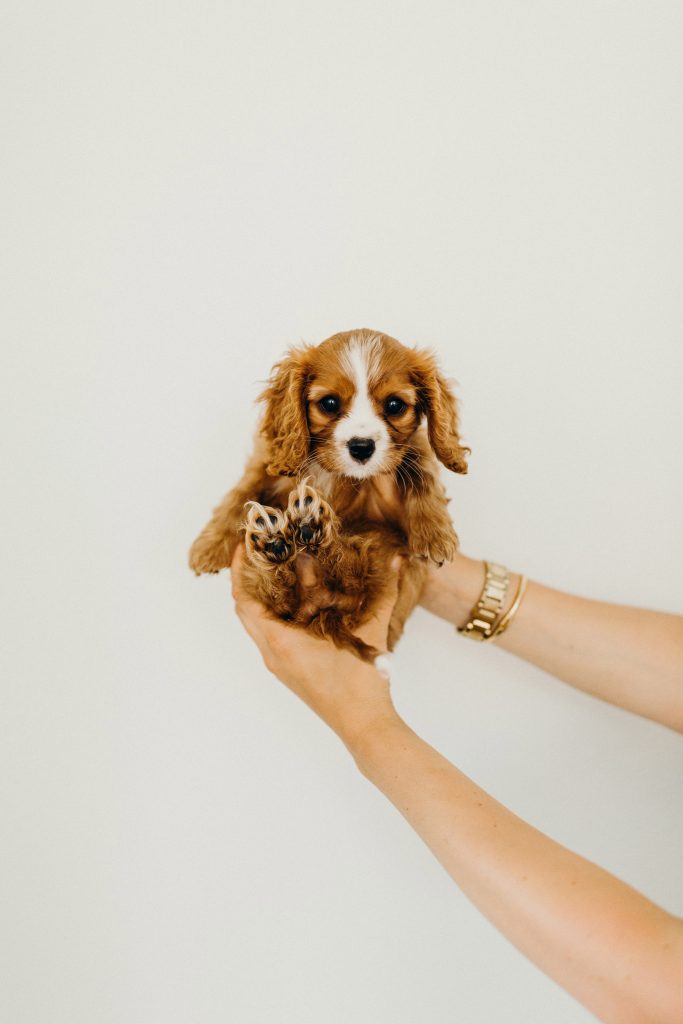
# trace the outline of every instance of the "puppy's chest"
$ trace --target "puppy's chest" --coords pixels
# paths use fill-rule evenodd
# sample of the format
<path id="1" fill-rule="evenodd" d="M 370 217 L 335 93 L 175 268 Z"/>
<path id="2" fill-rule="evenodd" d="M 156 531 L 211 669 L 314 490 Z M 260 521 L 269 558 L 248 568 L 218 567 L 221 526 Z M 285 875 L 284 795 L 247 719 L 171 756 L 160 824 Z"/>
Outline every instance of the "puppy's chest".
<path id="1" fill-rule="evenodd" d="M 393 478 L 387 476 L 374 478 L 358 489 L 353 487 L 340 487 L 331 502 L 333 507 L 344 523 L 365 524 L 369 526 L 384 524 L 394 528 L 399 527 L 403 532 L 408 533 L 408 520 L 406 504 Z"/>
<path id="2" fill-rule="evenodd" d="M 407 535 L 409 531 L 409 521 L 404 493 L 400 492 L 393 476 L 387 475 L 375 477 L 359 486 L 356 482 L 347 481 L 314 465 L 311 469 L 310 482 L 333 509 L 345 526 L 352 525 L 354 529 L 377 526 L 384 524 L 393 529 L 397 527 Z M 265 498 L 285 508 L 292 486 L 291 478 L 281 478 L 270 489 Z"/>

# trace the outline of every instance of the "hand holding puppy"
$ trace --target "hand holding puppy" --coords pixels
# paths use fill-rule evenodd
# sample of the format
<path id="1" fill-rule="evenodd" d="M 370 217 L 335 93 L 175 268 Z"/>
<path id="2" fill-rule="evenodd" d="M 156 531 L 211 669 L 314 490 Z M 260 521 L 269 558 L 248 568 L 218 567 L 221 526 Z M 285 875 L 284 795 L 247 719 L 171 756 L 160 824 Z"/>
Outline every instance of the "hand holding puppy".
<path id="1" fill-rule="evenodd" d="M 238 545 L 231 566 L 232 591 L 238 616 L 261 652 L 266 667 L 328 724 L 350 748 L 355 746 L 359 737 L 368 727 L 382 721 L 399 720 L 391 699 L 388 678 L 382 671 L 329 641 L 278 619 L 262 604 L 249 595 L 243 587 L 241 570 L 244 558 L 244 545 Z M 365 642 L 383 652 L 387 650 L 387 630 L 397 598 L 400 558 L 391 565 L 384 596 L 377 606 L 374 615 L 359 628 L 359 634 Z M 302 582 L 305 587 L 307 581 L 305 575 Z M 316 581 L 312 575 L 311 586 Z"/>

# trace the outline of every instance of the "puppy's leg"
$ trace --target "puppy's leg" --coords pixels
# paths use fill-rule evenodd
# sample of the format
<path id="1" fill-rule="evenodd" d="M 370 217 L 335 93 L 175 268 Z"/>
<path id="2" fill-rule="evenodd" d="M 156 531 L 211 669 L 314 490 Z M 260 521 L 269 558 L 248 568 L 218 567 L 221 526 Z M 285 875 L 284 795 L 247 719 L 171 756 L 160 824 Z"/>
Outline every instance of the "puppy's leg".
<path id="1" fill-rule="evenodd" d="M 310 487 L 303 483 L 292 492 L 285 512 L 252 501 L 247 503 L 245 530 L 246 557 L 242 577 L 245 589 L 268 607 L 277 616 L 309 628 L 319 635 L 331 637 L 337 644 L 350 647 L 366 658 L 375 651 L 351 634 L 344 621 L 350 611 L 358 605 L 358 598 L 353 598 L 342 589 L 347 551 L 337 533 L 338 521 L 330 506 Z"/>
<path id="2" fill-rule="evenodd" d="M 295 546 L 289 531 L 286 516 L 281 510 L 263 505 L 253 500 L 246 503 L 247 512 L 244 524 L 245 545 L 248 559 L 255 565 L 260 565 L 265 569 L 289 561 L 295 553 Z"/>
<path id="3" fill-rule="evenodd" d="M 362 552 L 354 542 L 355 538 L 342 535 L 340 521 L 331 507 L 305 479 L 290 493 L 285 515 L 287 522 L 286 533 L 297 550 L 297 572 L 303 595 L 302 615 L 306 604 L 310 619 L 322 609 L 335 608 L 335 614 L 351 610 L 359 602 L 349 591 L 360 589 L 366 574 L 366 566 Z"/>
<path id="4" fill-rule="evenodd" d="M 296 567 L 300 585 L 301 601 L 297 613 L 298 621 L 307 621 L 312 629 L 320 635 L 332 639 L 338 646 L 348 648 L 367 661 L 373 662 L 379 651 L 356 635 L 356 631 L 369 617 L 386 584 L 388 565 L 393 551 L 380 537 L 369 534 L 342 534 L 340 520 L 326 501 L 304 481 L 290 494 L 286 513 L 290 534 L 297 548 Z"/>
<path id="5" fill-rule="evenodd" d="M 244 535 L 246 554 L 241 578 L 246 591 L 269 608 L 278 617 L 290 620 L 298 620 L 299 601 L 295 565 L 296 549 L 288 533 L 286 516 L 282 510 L 266 506 L 250 500 L 246 505 L 246 516 L 244 522 Z"/>
<path id="6" fill-rule="evenodd" d="M 313 555 L 332 548 L 339 539 L 340 521 L 328 503 L 321 497 L 319 493 L 304 480 L 290 493 L 285 516 L 287 524 L 286 531 L 291 542 L 299 550 Z"/>
<path id="7" fill-rule="evenodd" d="M 404 491 L 404 506 L 406 519 L 409 524 L 408 539 L 410 553 L 429 560 L 439 565 L 452 560 L 459 546 L 459 541 L 448 513 L 448 499 L 435 467 L 423 460 L 419 472 Z"/>
<path id="8" fill-rule="evenodd" d="M 397 599 L 388 628 L 387 646 L 389 651 L 393 651 L 403 632 L 406 621 L 418 603 L 427 571 L 427 566 L 424 560 L 407 559 L 402 566 L 400 573 Z"/>
<path id="9" fill-rule="evenodd" d="M 236 548 L 241 538 L 241 531 L 244 518 L 244 505 L 250 499 L 258 499 L 262 494 L 266 478 L 263 460 L 255 460 L 247 466 L 244 476 L 215 509 L 211 519 L 192 545 L 189 555 L 189 567 L 198 575 L 205 573 L 216 573 L 230 565 Z"/>
<path id="10" fill-rule="evenodd" d="M 355 607 L 358 603 L 356 595 L 363 592 L 367 585 L 372 570 L 368 554 L 369 542 L 368 537 L 342 534 L 340 521 L 331 507 L 312 486 L 303 481 L 290 493 L 285 514 L 287 522 L 286 532 L 300 555 L 308 556 L 304 561 L 315 565 L 320 582 L 336 594 L 335 607 L 345 610 Z"/>

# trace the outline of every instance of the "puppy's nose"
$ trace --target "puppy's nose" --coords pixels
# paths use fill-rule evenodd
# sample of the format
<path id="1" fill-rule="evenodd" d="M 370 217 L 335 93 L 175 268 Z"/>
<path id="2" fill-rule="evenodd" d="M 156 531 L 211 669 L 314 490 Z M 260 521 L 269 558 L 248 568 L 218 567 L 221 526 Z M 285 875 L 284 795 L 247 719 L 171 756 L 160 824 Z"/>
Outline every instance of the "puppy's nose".
<path id="1" fill-rule="evenodd" d="M 351 455 L 358 462 L 364 463 L 371 457 L 375 450 L 375 442 L 370 438 L 360 438 L 354 437 L 348 443 L 348 448 Z"/>

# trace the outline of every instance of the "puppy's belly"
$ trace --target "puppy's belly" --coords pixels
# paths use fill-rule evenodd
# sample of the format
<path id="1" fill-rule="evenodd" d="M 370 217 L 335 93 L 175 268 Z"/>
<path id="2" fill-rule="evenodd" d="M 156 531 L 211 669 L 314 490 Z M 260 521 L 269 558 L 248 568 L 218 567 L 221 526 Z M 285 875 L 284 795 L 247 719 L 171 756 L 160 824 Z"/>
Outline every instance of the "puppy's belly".
<path id="1" fill-rule="evenodd" d="M 308 624 L 322 609 L 337 608 L 342 611 L 349 612 L 355 609 L 359 603 L 356 595 L 352 596 L 344 593 L 343 587 L 332 589 L 325 584 L 320 564 L 314 555 L 301 553 L 296 556 L 295 567 L 299 597 L 299 604 L 295 620 Z"/>

